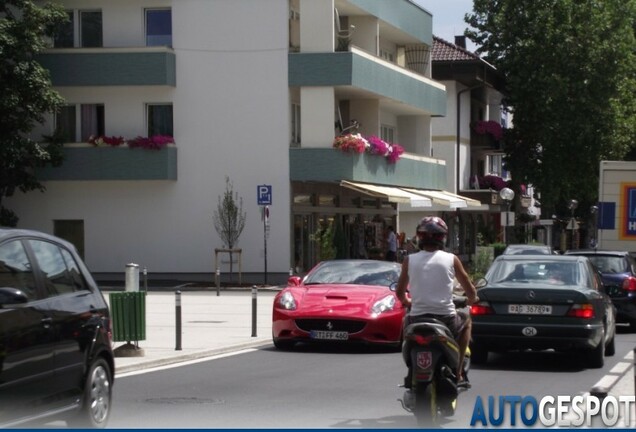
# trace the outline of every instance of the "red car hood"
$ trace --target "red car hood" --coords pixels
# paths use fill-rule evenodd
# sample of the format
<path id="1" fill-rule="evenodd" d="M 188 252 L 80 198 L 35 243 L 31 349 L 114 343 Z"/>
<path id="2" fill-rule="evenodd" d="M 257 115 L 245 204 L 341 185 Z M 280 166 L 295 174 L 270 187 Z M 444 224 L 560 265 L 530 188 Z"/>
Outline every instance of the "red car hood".
<path id="1" fill-rule="evenodd" d="M 293 294 L 297 301 L 297 313 L 306 316 L 341 316 L 367 318 L 371 313 L 371 307 L 378 301 L 389 295 L 396 295 L 386 287 L 353 285 L 312 285 L 293 288 Z M 396 308 L 401 308 L 400 302 L 396 300 Z"/>

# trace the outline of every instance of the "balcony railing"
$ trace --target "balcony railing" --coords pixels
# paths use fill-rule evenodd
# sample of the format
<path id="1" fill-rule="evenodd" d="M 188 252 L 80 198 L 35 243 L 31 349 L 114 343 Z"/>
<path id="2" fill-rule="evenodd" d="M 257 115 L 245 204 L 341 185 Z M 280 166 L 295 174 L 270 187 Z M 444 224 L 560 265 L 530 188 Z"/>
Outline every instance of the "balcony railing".
<path id="1" fill-rule="evenodd" d="M 38 179 L 42 181 L 71 180 L 177 180 L 177 148 L 173 144 L 157 150 L 140 148 L 118 147 L 97 147 L 90 144 L 67 144 L 64 148 L 64 163 L 58 167 L 48 167 L 38 170 L 37 175 Z"/>

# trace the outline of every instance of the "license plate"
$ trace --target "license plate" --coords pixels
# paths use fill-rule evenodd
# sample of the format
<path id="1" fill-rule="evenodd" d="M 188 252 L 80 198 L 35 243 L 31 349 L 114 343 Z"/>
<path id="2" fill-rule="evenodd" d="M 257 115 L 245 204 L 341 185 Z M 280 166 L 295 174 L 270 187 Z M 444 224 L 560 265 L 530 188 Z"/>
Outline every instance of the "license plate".
<path id="1" fill-rule="evenodd" d="M 348 340 L 348 332 L 344 331 L 311 331 L 309 336 L 313 339 L 328 340 Z"/>
<path id="2" fill-rule="evenodd" d="M 552 314 L 552 305 L 538 305 L 516 304 L 510 304 L 508 307 L 508 313 L 513 314 L 543 315 L 548 315 Z"/>

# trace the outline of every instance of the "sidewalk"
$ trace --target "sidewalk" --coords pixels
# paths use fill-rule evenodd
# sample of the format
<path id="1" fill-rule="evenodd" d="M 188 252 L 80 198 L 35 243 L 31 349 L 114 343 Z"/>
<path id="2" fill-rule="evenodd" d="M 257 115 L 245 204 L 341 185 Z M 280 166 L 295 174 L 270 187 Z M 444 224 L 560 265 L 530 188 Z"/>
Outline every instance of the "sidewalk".
<path id="1" fill-rule="evenodd" d="M 256 295 L 256 336 L 252 336 L 253 332 L 253 302 L 251 289 L 221 289 L 218 296 L 215 288 L 203 289 L 197 291 L 185 290 L 181 291 L 181 349 L 177 351 L 177 311 L 175 290 L 149 291 L 146 296 L 146 339 L 137 342 L 139 349 L 136 356 L 115 356 L 116 375 L 137 370 L 161 366 L 263 345 L 271 344 L 272 304 L 277 288 L 258 288 Z M 110 305 L 110 293 L 121 292 L 119 288 L 115 290 L 103 289 L 104 296 Z M 125 348 L 127 341 L 116 341 L 114 345 L 115 350 Z"/>

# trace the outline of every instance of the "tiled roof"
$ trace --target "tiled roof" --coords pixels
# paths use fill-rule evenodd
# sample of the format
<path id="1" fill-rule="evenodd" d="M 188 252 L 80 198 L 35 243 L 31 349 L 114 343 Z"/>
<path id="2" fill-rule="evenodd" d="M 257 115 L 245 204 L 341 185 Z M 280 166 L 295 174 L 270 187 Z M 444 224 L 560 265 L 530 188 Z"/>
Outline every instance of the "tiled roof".
<path id="1" fill-rule="evenodd" d="M 481 60 L 479 56 L 459 46 L 435 36 L 433 36 L 433 40 L 432 61 L 477 61 Z"/>

